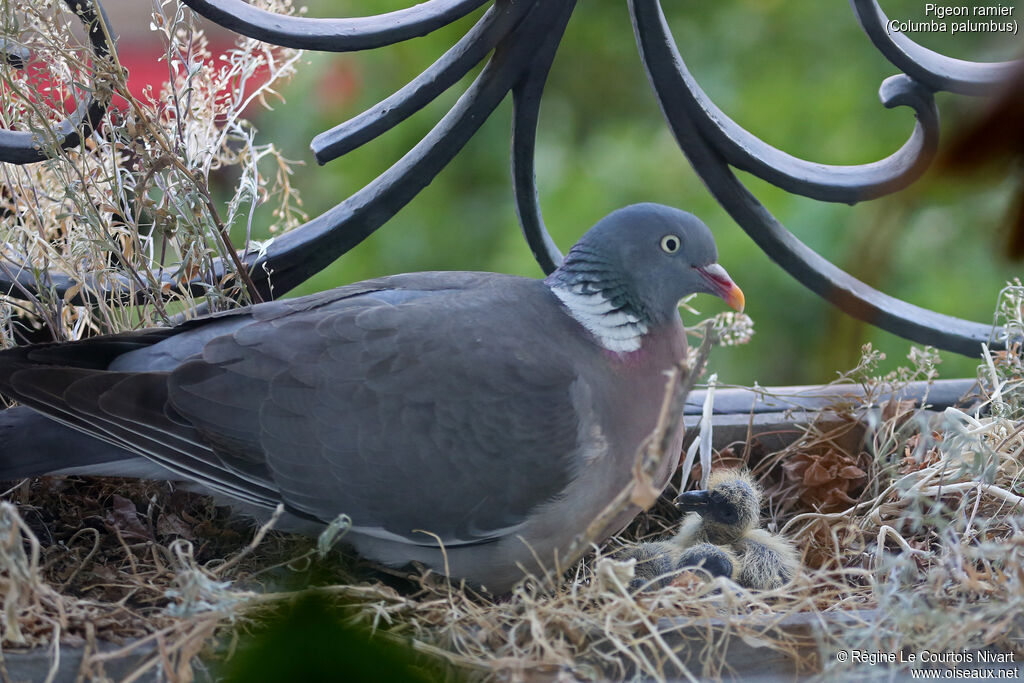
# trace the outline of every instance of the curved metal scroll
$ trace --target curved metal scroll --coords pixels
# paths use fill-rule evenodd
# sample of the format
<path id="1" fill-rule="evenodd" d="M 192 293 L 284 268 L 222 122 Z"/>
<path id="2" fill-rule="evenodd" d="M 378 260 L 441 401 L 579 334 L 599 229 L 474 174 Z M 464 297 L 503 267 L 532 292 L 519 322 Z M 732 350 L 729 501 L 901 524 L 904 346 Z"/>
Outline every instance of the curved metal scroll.
<path id="1" fill-rule="evenodd" d="M 52 155 L 46 149 L 66 149 L 78 146 L 82 140 L 98 127 L 106 113 L 107 104 L 98 101 L 92 93 L 87 99 L 79 103 L 72 114 L 52 128 L 46 139 L 37 132 L 0 130 L 0 162 L 23 164 L 40 162 Z M 86 26 L 95 61 L 109 56 L 111 48 L 108 38 L 114 35 L 109 21 L 98 0 L 64 0 L 69 8 Z M 28 50 L 11 40 L 5 39 L 0 49 L 6 61 L 15 68 L 24 68 L 30 56 Z"/>
<path id="2" fill-rule="evenodd" d="M 895 66 L 912 78 L 933 91 L 943 91 L 967 95 L 988 95 L 1001 83 L 1005 81 L 1015 67 L 1016 62 L 980 63 L 951 58 L 928 49 L 907 38 L 905 34 L 888 28 L 889 20 L 875 0 L 850 0 L 853 9 L 863 29 L 877 49 Z"/>
<path id="3" fill-rule="evenodd" d="M 939 134 L 938 113 L 931 92 L 905 75 L 893 76 L 883 82 L 879 94 L 885 107 L 910 106 L 916 113 L 917 123 L 911 136 L 902 148 L 886 159 L 863 165 L 845 166 L 820 164 L 799 159 L 765 143 L 730 119 L 709 99 L 686 68 L 681 60 L 676 66 L 682 82 L 677 84 L 688 112 L 707 141 L 714 146 L 731 165 L 751 173 L 789 192 L 824 201 L 853 203 L 886 195 L 904 188 L 918 179 L 932 161 L 938 148 Z M 655 29 L 655 39 L 671 40 L 667 27 L 663 24 Z"/>
<path id="4" fill-rule="evenodd" d="M 545 273 L 549 274 L 562 264 L 562 254 L 548 232 L 544 223 L 539 202 L 535 173 L 536 132 L 543 90 L 562 35 L 575 3 L 574 1 L 567 6 L 563 22 L 550 34 L 546 43 L 542 46 L 533 63 L 513 89 L 513 118 L 511 162 L 517 212 L 522 230 L 536 260 Z"/>
<path id="5" fill-rule="evenodd" d="M 7 63 L 14 68 L 19 69 L 24 69 L 32 55 L 29 49 L 10 39 L 0 38 L 0 54 Z"/>
<path id="6" fill-rule="evenodd" d="M 214 22 L 243 35 L 284 47 L 336 52 L 372 49 L 424 35 L 453 22 L 484 4 L 488 0 L 430 0 L 409 8 L 375 16 L 351 18 L 323 19 L 282 15 L 257 8 L 241 0 L 182 0 L 186 5 Z"/>
<path id="7" fill-rule="evenodd" d="M 527 3 L 519 3 L 505 12 L 493 6 L 468 33 L 432 65 L 407 85 L 382 101 L 358 115 L 313 138 L 311 146 L 318 163 L 324 164 L 366 143 L 400 123 L 435 99 L 462 78 L 488 54 L 516 25 L 531 6 Z"/>

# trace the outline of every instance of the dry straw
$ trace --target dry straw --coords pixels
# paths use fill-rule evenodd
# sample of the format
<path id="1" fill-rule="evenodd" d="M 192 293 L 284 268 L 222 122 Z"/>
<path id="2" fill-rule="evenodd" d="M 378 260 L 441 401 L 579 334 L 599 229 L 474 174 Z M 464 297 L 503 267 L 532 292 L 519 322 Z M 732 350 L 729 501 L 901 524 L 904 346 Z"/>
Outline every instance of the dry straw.
<path id="1" fill-rule="evenodd" d="M 836 649 L 957 651 L 988 647 L 1020 653 L 1024 599 L 1021 458 L 1024 453 L 1024 369 L 1020 347 L 1024 287 L 1015 282 L 1001 293 L 996 320 L 1011 332 L 1009 351 L 984 351 L 975 394 L 961 406 L 936 414 L 911 403 L 879 398 L 913 380 L 935 380 L 937 355 L 931 350 L 912 350 L 906 370 L 877 378 L 878 354 L 866 347 L 862 364 L 837 380 L 857 395 L 819 414 L 792 413 L 804 434 L 780 453 L 761 453 L 752 445 L 716 455 L 748 466 L 769 492 L 766 526 L 794 539 L 803 552 L 804 571 L 789 586 L 773 591 L 749 591 L 722 579 L 671 586 L 638 595 L 628 593 L 632 567 L 609 558 L 617 547 L 670 533 L 678 519 L 667 493 L 623 533 L 598 548 L 585 535 L 567 555 L 565 574 L 526 582 L 504 599 L 492 599 L 429 574 L 411 577 L 402 593 L 358 562 L 331 549 L 345 520 L 320 544 L 242 523 L 205 499 L 157 483 L 54 478 L 15 483 L 0 504 L 0 676 L 7 679 L 2 655 L 27 648 L 49 648 L 56 672 L 62 645 L 84 648 L 83 678 L 101 677 L 112 660 L 134 657 L 133 681 L 158 670 L 169 680 L 190 680 L 204 660 L 230 657 L 236 641 L 271 607 L 300 594 L 278 590 L 316 565 L 322 583 L 305 591 L 355 607 L 355 617 L 382 637 L 400 640 L 475 677 L 499 679 L 728 676 L 730 648 L 743 644 L 785 653 L 806 671 L 837 673 Z M 283 229 L 300 220 L 286 162 L 272 145 L 256 145 L 237 85 L 264 67 L 272 77 L 247 97 L 264 100 L 297 63 L 298 54 L 246 40 L 214 68 L 198 65 L 208 48 L 190 13 L 164 1 L 154 12 L 154 32 L 165 40 L 173 86 L 142 101 L 129 96 L 120 64 L 91 64 L 59 2 L 1 3 L 5 32 L 17 36 L 58 76 L 55 93 L 33 100 L 23 72 L 1 68 L 0 124 L 35 131 L 63 115 L 55 104 L 87 83 L 125 98 L 129 105 L 83 147 L 29 167 L 0 166 L 5 256 L 37 276 L 38 296 L 0 301 L 5 345 L 42 334 L 60 339 L 165 322 L 197 302 L 172 286 L 166 299 L 145 295 L 162 270 L 181 262 L 174 275 L 180 282 L 237 248 L 258 249 L 246 230 L 257 206 L 271 204 Z M 635 483 L 616 504 L 648 506 L 653 502 L 645 475 L 664 453 L 656 434 L 638 457 Z M 52 294 L 42 276 L 47 269 L 63 270 L 95 288 L 89 306 L 73 306 Z M 206 298 L 213 309 L 247 300 L 245 277 L 236 271 L 210 288 Z M 137 283 L 142 305 L 124 308 L 99 293 L 116 276 Z M 730 344 L 750 337 L 749 320 L 719 318 L 712 337 Z M 233 168 L 234 190 L 224 203 L 210 195 L 210 172 Z M 666 416 L 670 416 L 698 373 L 687 373 L 666 398 Z M 231 245 L 227 232 L 246 227 L 244 243 Z"/>
<path id="2" fill-rule="evenodd" d="M 1 247 L 11 274 L 32 273 L 37 294 L 21 299 L 4 299 L 1 318 L 7 343 L 32 332 L 59 339 L 168 322 L 175 312 L 192 308 L 196 301 L 180 286 L 207 269 L 216 256 L 237 266 L 237 253 L 261 249 L 251 238 L 251 225 L 256 208 L 267 203 L 280 230 L 295 226 L 302 218 L 290 180 L 289 163 L 272 144 L 256 144 L 254 128 L 242 116 L 252 103 L 268 104 L 276 95 L 275 88 L 293 73 L 301 53 L 242 38 L 232 49 L 214 59 L 191 11 L 171 1 L 157 4 L 151 26 L 155 39 L 164 41 L 169 79 L 162 90 L 136 98 L 128 91 L 126 71 L 116 58 L 96 60 L 82 40 L 82 23 L 57 0 L 28 3 L 4 1 L 0 3 L 0 22 L 4 35 L 13 36 L 33 55 L 27 69 L 0 66 L 0 126 L 36 133 L 45 148 L 53 142 L 49 126 L 65 117 L 65 101 L 84 101 L 92 91 L 102 101 L 115 103 L 103 126 L 103 135 L 90 135 L 83 147 L 60 152 L 46 162 L 24 166 L 0 165 L 0 208 L 4 229 Z M 212 311 L 249 300 L 248 273 L 229 267 L 222 281 L 208 283 L 204 299 Z M 83 283 L 60 298 L 53 292 L 45 274 L 59 270 Z M 143 305 L 125 307 L 104 293 L 117 282 L 127 282 Z M 211 175 L 215 173 L 233 184 L 223 202 L 212 196 Z M 90 306 L 68 306 L 74 295 L 88 299 Z M 274 2 L 270 9 L 289 11 L 284 2 Z M 40 88 L 39 72 L 52 84 Z"/>

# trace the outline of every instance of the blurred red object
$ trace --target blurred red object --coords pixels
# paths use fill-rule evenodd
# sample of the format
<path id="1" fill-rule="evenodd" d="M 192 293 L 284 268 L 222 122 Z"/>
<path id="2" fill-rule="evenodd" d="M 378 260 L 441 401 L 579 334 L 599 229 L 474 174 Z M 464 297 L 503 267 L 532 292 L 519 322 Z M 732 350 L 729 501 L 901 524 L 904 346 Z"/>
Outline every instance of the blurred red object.
<path id="1" fill-rule="evenodd" d="M 145 103 L 150 98 L 159 98 L 165 83 L 171 79 L 164 48 L 159 40 L 143 41 L 126 41 L 122 39 L 118 44 L 118 60 L 128 71 L 128 89 L 132 96 Z M 73 111 L 76 105 L 73 95 L 65 88 L 60 88 L 49 66 L 42 60 L 35 58 L 28 61 L 25 65 L 29 90 L 19 94 L 27 97 L 32 101 L 69 112 Z M 233 46 L 230 42 L 210 45 L 211 56 L 207 63 L 207 68 L 219 68 L 222 55 Z M 246 92 L 251 92 L 265 83 L 269 77 L 266 67 L 260 67 L 245 83 Z M 129 104 L 123 97 L 115 95 L 112 105 L 115 109 L 125 110 Z"/>

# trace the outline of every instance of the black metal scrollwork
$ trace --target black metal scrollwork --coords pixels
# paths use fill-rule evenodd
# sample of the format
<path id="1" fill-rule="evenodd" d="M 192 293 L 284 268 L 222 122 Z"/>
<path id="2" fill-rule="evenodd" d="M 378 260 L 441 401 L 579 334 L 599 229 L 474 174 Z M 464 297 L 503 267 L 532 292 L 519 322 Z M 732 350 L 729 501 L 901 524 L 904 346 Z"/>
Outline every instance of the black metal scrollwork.
<path id="1" fill-rule="evenodd" d="M 933 94 L 940 91 L 982 96 L 1007 75 L 1014 63 L 982 64 L 949 58 L 931 51 L 887 27 L 888 20 L 874 0 L 850 0 L 853 11 L 876 48 L 903 73 L 884 80 L 879 93 L 885 107 L 907 106 L 915 112 L 916 124 L 906 143 L 889 157 L 873 163 L 850 166 L 825 165 L 799 159 L 768 145 L 735 123 L 709 99 L 686 68 L 657 0 L 628 0 L 638 47 L 656 96 L 679 145 L 716 199 L 770 257 L 806 286 L 854 316 L 912 340 L 974 356 L 992 328 L 919 308 L 874 290 L 822 258 L 783 227 L 733 174 L 732 168 L 744 170 L 793 193 L 824 201 L 854 203 L 894 192 L 917 180 L 933 159 L 938 145 L 939 124 Z M 524 235 L 543 270 L 550 273 L 563 258 L 544 226 L 535 180 L 534 157 L 538 117 L 545 81 L 576 0 L 496 0 L 464 37 L 415 79 L 367 111 L 314 138 L 311 146 L 318 161 L 325 164 L 386 132 L 447 90 L 490 54 L 487 65 L 453 107 L 425 137 L 388 170 L 330 210 L 271 242 L 260 255 L 248 254 L 244 259 L 261 294 L 267 297 L 288 291 L 373 233 L 403 207 L 450 162 L 510 91 L 513 99 L 512 166 L 516 205 Z M 182 0 L 194 10 L 233 31 L 282 46 L 329 51 L 369 50 L 422 35 L 455 21 L 485 4 L 484 0 L 431 0 L 407 9 L 372 17 L 325 19 L 283 16 L 255 8 L 240 0 Z M 217 260 L 212 271 L 195 282 L 194 293 L 201 294 L 203 282 L 221 277 L 225 266 Z M 9 61 L 19 59 L 14 42 L 6 41 L 0 47 Z M 60 292 L 74 283 L 54 273 L 51 280 Z M 17 149 L 0 136 L 0 157 Z M 69 6 L 92 6 L 85 0 L 67 0 Z M 10 292 L 13 283 L 0 280 L 0 286 Z"/>
<path id="2" fill-rule="evenodd" d="M 804 285 L 853 316 L 911 340 L 969 355 L 976 355 L 982 342 L 989 341 L 992 327 L 952 317 L 912 305 L 879 292 L 833 265 L 801 242 L 769 213 L 731 172 L 727 140 L 708 134 L 710 113 L 694 109 L 694 84 L 676 47 L 658 0 L 630 0 L 635 32 L 646 69 L 667 120 L 685 154 L 717 200 L 768 255 Z M 918 175 L 934 153 L 938 122 L 930 90 L 907 76 L 896 76 L 883 83 L 882 96 L 886 105 L 907 104 L 913 107 L 919 119 L 913 135 L 900 151 L 885 161 L 859 166 L 837 168 L 830 184 L 828 173 L 819 174 L 815 198 L 836 201 L 854 201 L 890 192 Z M 791 191 L 810 194 L 792 186 L 796 180 L 770 175 L 774 166 L 756 174 Z M 758 157 L 762 164 L 773 150 Z M 752 170 L 749 166 L 734 162 L 737 167 Z M 833 196 L 826 191 L 830 187 L 838 192 Z"/>
<path id="3" fill-rule="evenodd" d="M 241 0 L 184 0 L 192 9 L 224 27 L 244 35 L 273 44 L 293 48 L 337 52 L 373 49 L 424 35 L 453 22 L 484 4 L 488 0 L 430 0 L 409 8 L 375 16 L 353 18 L 323 19 L 281 15 L 257 8 Z"/>

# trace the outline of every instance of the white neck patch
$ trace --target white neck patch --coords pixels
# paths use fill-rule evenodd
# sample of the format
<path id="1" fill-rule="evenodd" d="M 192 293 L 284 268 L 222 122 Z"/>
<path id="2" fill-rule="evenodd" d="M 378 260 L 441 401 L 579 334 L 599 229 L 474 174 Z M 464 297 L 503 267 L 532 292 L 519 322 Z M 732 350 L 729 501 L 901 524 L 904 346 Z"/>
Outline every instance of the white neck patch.
<path id="1" fill-rule="evenodd" d="M 619 353 L 637 351 L 641 346 L 642 339 L 648 329 L 634 314 L 619 310 L 613 310 L 613 304 L 600 292 L 585 293 L 581 284 L 570 287 L 552 286 L 551 290 L 564 304 L 573 318 L 594 335 L 602 346 L 607 350 Z"/>

